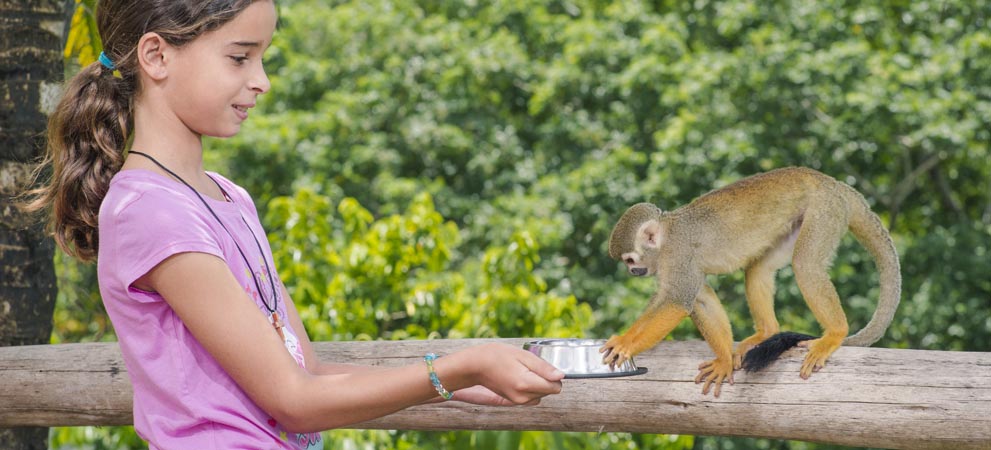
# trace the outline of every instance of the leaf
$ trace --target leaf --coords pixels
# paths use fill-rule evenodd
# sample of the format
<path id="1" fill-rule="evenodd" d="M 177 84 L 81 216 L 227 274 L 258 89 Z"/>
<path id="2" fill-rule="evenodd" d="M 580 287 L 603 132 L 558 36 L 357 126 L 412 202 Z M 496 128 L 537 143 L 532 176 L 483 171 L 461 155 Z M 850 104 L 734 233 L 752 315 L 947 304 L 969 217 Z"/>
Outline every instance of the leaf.
<path id="1" fill-rule="evenodd" d="M 84 67 L 96 61 L 103 48 L 96 21 L 95 12 L 96 0 L 76 0 L 75 10 L 72 17 L 69 31 L 65 44 L 63 56 L 67 62 L 75 56 L 80 67 Z"/>

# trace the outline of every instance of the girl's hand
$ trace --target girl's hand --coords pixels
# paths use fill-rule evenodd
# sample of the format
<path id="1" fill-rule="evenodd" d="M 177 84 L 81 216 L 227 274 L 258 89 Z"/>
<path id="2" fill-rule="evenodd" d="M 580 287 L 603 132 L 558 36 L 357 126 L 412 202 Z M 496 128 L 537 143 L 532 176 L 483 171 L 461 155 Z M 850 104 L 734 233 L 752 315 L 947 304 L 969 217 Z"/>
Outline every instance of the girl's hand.
<path id="1" fill-rule="evenodd" d="M 473 373 L 471 385 L 480 385 L 493 394 L 503 398 L 499 400 L 487 396 L 482 390 L 467 391 L 465 401 L 475 400 L 493 402 L 483 404 L 526 405 L 538 404 L 541 398 L 547 395 L 560 393 L 564 373 L 537 356 L 525 350 L 505 344 L 496 343 L 470 348 L 462 353 L 466 358 L 466 367 Z"/>

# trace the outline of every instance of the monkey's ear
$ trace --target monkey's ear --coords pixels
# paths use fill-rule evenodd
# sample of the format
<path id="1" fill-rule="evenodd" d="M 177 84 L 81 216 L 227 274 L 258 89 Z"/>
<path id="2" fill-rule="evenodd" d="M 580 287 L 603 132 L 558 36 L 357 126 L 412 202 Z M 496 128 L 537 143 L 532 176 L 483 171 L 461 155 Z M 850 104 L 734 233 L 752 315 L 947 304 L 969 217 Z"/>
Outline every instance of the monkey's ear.
<path id="1" fill-rule="evenodd" d="M 654 249 L 659 248 L 663 240 L 663 228 L 658 220 L 649 220 L 642 225 L 639 230 L 638 237 L 645 247 Z"/>

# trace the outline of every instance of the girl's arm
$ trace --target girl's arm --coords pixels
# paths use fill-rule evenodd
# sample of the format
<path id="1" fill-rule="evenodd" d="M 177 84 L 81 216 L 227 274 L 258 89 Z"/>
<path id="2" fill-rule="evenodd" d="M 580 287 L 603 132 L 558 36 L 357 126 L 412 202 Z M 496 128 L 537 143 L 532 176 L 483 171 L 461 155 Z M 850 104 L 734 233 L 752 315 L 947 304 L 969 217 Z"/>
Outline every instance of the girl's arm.
<path id="1" fill-rule="evenodd" d="M 373 366 L 342 363 L 327 363 L 318 358 L 309 339 L 297 310 L 288 292 L 282 287 L 283 297 L 286 301 L 286 308 L 292 328 L 297 331 L 301 349 L 306 361 L 306 368 L 311 374 L 326 375 L 346 373 L 356 373 L 366 371 L 381 370 L 385 368 Z M 507 406 L 515 404 L 481 385 L 476 385 L 457 391 L 454 400 L 480 405 L 497 406 Z M 424 403 L 441 402 L 441 396 L 436 396 Z M 539 400 L 532 400 L 528 404 L 540 403 Z"/>
<path id="2" fill-rule="evenodd" d="M 190 331 L 232 377 L 253 401 L 290 431 L 310 432 L 339 427 L 380 417 L 435 398 L 437 394 L 422 363 L 402 367 L 334 372 L 343 366 L 321 366 L 314 374 L 298 366 L 265 316 L 243 290 L 223 260 L 212 255 L 201 253 L 181 253 L 168 258 L 134 284 L 161 294 Z M 533 354 L 508 345 L 488 344 L 453 353 L 434 362 L 435 371 L 445 387 L 452 392 L 481 385 L 513 404 L 534 404 L 543 396 L 560 392 L 563 373 Z M 305 338 L 297 313 L 291 312 L 294 328 Z M 303 354 L 310 360 L 317 360 L 307 339 Z M 475 387 L 464 392 L 468 397 L 481 395 Z"/>

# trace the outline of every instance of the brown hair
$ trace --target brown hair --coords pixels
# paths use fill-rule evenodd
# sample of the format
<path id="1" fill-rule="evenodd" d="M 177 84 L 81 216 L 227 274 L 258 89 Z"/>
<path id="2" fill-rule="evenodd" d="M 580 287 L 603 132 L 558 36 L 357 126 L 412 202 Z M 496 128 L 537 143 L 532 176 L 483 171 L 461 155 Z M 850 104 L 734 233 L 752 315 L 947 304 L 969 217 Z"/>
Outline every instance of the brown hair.
<path id="1" fill-rule="evenodd" d="M 48 226 L 58 245 L 67 253 L 85 262 L 96 259 L 98 245 L 98 218 L 100 205 L 109 187 L 110 181 L 123 164 L 125 149 L 133 127 L 133 97 L 140 91 L 136 47 L 141 37 L 148 32 L 158 33 L 171 46 L 181 47 L 207 32 L 217 29 L 232 20 L 255 0 L 219 0 L 207 1 L 185 0 L 101 0 L 97 8 L 97 23 L 105 54 L 113 63 L 119 76 L 98 61 L 81 69 L 65 86 L 62 98 L 49 118 L 46 154 L 35 172 L 36 178 L 50 166 L 52 174 L 46 184 L 28 192 L 27 211 L 50 211 Z"/>

